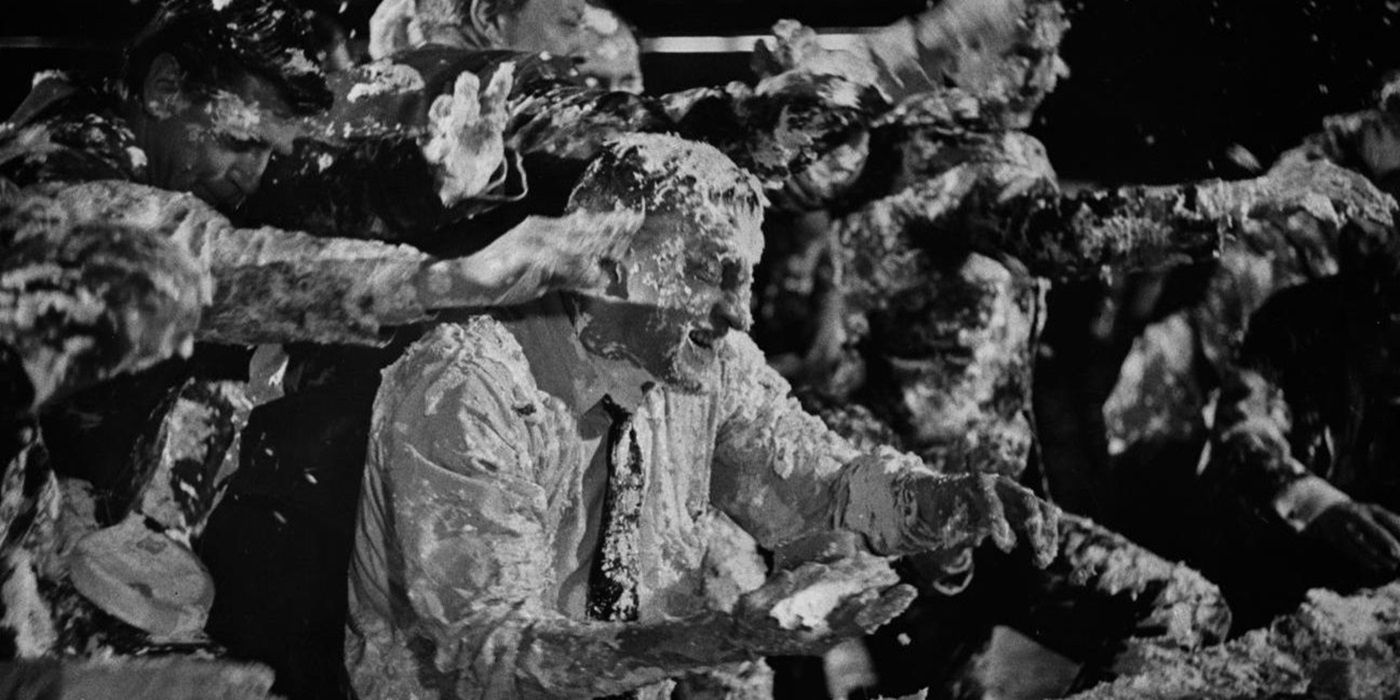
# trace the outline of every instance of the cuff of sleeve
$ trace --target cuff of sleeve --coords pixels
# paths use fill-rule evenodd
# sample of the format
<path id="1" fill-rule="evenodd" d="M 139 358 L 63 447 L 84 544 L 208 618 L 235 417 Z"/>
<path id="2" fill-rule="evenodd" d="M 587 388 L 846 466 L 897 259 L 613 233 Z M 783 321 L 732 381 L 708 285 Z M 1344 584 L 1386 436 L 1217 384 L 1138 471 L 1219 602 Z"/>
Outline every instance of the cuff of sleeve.
<path id="1" fill-rule="evenodd" d="M 876 455 L 859 458 L 844 474 L 844 498 L 838 498 L 835 526 L 863 534 L 873 552 L 884 556 L 913 553 L 928 548 L 913 543 L 925 539 L 912 532 L 918 529 L 919 513 L 912 481 L 933 473 L 914 456 L 900 454 L 889 448 L 883 448 Z"/>
<path id="2" fill-rule="evenodd" d="M 1273 499 L 1272 504 L 1275 511 L 1296 531 L 1302 531 L 1321 513 L 1336 504 L 1351 501 L 1350 497 L 1320 477 L 1309 475 L 1301 478 L 1284 487 Z"/>
<path id="3" fill-rule="evenodd" d="M 346 309 L 348 313 L 359 314 L 364 325 L 375 328 L 417 322 L 427 317 L 427 310 L 422 302 L 417 284 L 420 271 L 426 263 L 426 256 L 413 256 L 408 259 L 380 262 L 367 271 L 357 289 L 358 294 L 349 296 L 354 302 Z"/>
<path id="4" fill-rule="evenodd" d="M 974 567 L 973 549 L 965 548 L 958 552 L 953 560 L 938 562 L 935 568 L 928 577 L 928 587 L 940 594 L 946 596 L 951 596 L 960 593 L 968 587 L 973 579 Z"/>

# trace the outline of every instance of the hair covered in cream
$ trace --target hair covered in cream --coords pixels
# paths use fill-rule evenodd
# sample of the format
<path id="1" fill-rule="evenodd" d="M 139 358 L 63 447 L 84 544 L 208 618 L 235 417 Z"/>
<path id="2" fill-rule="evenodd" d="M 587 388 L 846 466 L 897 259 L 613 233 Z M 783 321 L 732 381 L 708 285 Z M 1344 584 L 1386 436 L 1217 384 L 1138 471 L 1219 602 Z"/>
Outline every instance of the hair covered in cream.
<path id="1" fill-rule="evenodd" d="M 629 134 L 612 141 L 589 166 L 570 196 L 569 211 L 596 211 L 633 210 L 644 214 L 678 214 L 682 220 L 696 223 L 696 231 L 721 232 L 730 237 L 743 257 L 753 262 L 759 260 L 763 245 L 761 225 L 766 202 L 758 180 L 714 147 L 669 135 L 651 134 Z"/>

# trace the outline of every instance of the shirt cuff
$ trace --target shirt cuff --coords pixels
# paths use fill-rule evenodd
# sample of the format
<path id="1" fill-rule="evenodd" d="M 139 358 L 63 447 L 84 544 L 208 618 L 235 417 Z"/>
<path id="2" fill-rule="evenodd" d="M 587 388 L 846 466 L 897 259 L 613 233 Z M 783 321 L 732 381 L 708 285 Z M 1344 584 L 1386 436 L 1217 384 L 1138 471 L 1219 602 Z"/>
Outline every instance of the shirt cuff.
<path id="1" fill-rule="evenodd" d="M 1310 474 L 1298 479 L 1282 489 L 1274 498 L 1272 504 L 1276 512 L 1296 531 L 1302 531 L 1319 515 L 1333 505 L 1351 501 L 1350 497 L 1324 479 Z"/>

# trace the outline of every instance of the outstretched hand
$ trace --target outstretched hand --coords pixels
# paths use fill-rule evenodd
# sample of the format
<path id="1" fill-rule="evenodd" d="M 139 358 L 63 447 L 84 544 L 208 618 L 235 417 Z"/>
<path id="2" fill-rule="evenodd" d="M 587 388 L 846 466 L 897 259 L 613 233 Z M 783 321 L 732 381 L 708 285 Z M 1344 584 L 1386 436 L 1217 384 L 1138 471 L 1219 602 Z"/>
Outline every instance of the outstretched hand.
<path id="1" fill-rule="evenodd" d="M 612 263 L 620 260 L 643 221 L 639 213 L 622 211 L 605 213 L 578 212 L 560 218 L 530 217 L 480 251 L 464 258 L 439 261 L 426 268 L 419 279 L 419 297 L 425 308 L 434 309 L 511 305 L 533 300 L 550 291 L 563 290 L 591 293 L 602 292 L 613 281 L 609 273 Z"/>
<path id="2" fill-rule="evenodd" d="M 1047 566 L 1057 556 L 1058 548 L 1060 510 L 1006 476 L 981 474 L 937 475 L 922 482 L 917 496 L 918 512 L 931 549 L 944 550 L 977 545 L 988 536 L 1004 551 L 1010 551 L 1015 545 L 1018 534 L 1026 539 L 1038 566 Z"/>
<path id="3" fill-rule="evenodd" d="M 1400 577 L 1400 516 L 1378 505 L 1348 501 L 1331 506 L 1318 515 L 1303 531 L 1304 536 L 1314 539 L 1334 550 L 1353 563 L 1361 575 L 1378 583 Z"/>
<path id="4" fill-rule="evenodd" d="M 741 597 L 732 614 L 735 642 L 749 651 L 766 655 L 812 655 L 820 653 L 843 640 L 870 633 L 904 611 L 917 595 L 913 587 L 903 584 L 884 558 L 858 552 L 853 556 L 830 562 L 810 562 L 776 574 L 761 587 Z"/>
<path id="5" fill-rule="evenodd" d="M 430 106 L 428 120 L 428 140 L 422 146 L 424 157 L 434 170 L 439 198 L 444 206 L 449 207 L 487 190 L 503 171 L 505 163 L 504 131 L 508 115 L 508 98 L 514 82 L 514 64 L 506 62 L 500 65 L 483 90 L 478 79 L 472 72 L 464 72 L 457 77 L 452 94 L 438 96 Z"/>

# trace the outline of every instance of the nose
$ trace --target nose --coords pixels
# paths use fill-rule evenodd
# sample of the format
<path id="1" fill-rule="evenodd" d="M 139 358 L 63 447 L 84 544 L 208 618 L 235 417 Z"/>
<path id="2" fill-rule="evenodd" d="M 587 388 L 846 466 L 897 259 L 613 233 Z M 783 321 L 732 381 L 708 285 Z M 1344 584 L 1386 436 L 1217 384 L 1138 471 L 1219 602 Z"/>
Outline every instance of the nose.
<path id="1" fill-rule="evenodd" d="M 712 309 L 712 318 L 718 330 L 722 332 L 731 328 L 746 333 L 750 328 L 752 320 L 750 311 L 747 301 L 741 295 L 731 292 L 724 294 Z"/>
<path id="2" fill-rule="evenodd" d="M 289 130 L 285 132 L 279 132 L 272 137 L 271 144 L 271 149 L 279 155 L 286 156 L 292 155 L 295 149 L 296 132 Z"/>
<path id="3" fill-rule="evenodd" d="M 272 152 L 272 148 L 264 148 L 249 154 L 238 163 L 230 170 L 229 177 L 246 195 L 250 195 L 258 189 L 261 179 L 267 168 Z"/>

